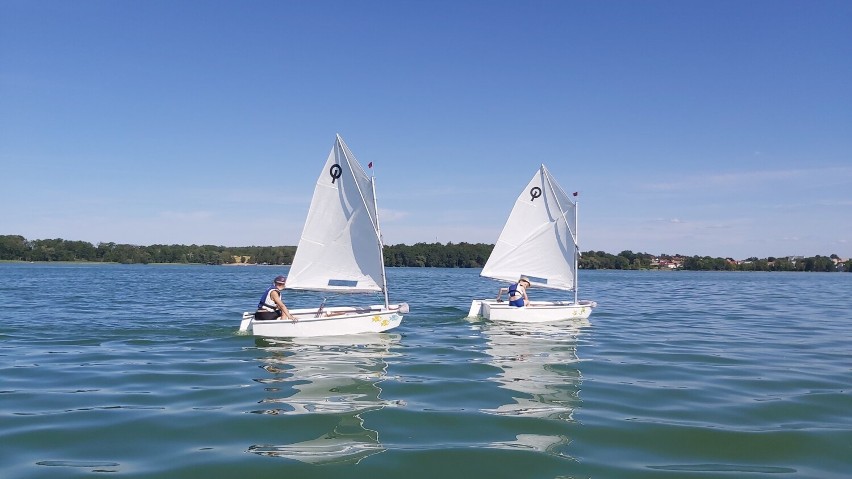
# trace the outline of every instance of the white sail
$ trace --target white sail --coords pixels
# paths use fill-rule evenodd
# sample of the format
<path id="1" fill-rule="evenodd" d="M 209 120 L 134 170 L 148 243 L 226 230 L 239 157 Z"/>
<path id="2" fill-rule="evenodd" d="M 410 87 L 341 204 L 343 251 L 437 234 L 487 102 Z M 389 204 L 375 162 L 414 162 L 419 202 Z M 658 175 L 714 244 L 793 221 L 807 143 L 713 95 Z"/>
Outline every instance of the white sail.
<path id="1" fill-rule="evenodd" d="M 383 291 L 383 256 L 372 180 L 364 171 L 341 137 L 337 134 L 335 143 L 318 178 L 305 224 L 287 280 L 286 289 L 358 292 Z"/>
<path id="2" fill-rule="evenodd" d="M 532 285 L 563 290 L 574 290 L 576 283 L 576 256 L 578 252 L 576 233 L 576 205 L 551 176 L 543 164 L 518 197 L 506 223 L 481 274 L 486 277 L 513 282 L 518 280 L 521 275 L 528 277 Z"/>

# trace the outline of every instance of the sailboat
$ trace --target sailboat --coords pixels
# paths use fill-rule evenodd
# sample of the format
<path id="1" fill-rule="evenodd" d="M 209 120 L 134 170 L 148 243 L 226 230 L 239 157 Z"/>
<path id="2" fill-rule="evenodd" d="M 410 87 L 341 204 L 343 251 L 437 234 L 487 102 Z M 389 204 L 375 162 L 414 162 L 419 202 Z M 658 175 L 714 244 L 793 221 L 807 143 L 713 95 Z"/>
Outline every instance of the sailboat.
<path id="1" fill-rule="evenodd" d="M 289 310 L 298 320 L 281 319 L 266 321 L 255 320 L 253 312 L 244 312 L 239 331 L 267 337 L 310 337 L 382 332 L 398 327 L 409 308 L 407 303 L 389 304 L 381 235 L 375 191 L 375 177 L 367 175 L 339 134 L 338 134 L 317 181 L 305 225 L 287 279 L 285 289 L 331 292 L 381 292 L 384 296 L 384 304 L 363 306 L 326 306 L 324 301 L 318 308 Z"/>
<path id="2" fill-rule="evenodd" d="M 531 180 L 518 197 L 493 250 L 482 271 L 481 276 L 513 283 L 518 281 L 521 276 L 528 278 L 531 286 L 574 292 L 573 301 L 531 301 L 527 306 L 517 307 L 492 299 L 472 301 L 469 317 L 481 316 L 492 321 L 504 321 L 534 323 L 574 319 L 587 319 L 597 304 L 593 301 L 578 301 L 577 278 L 579 249 L 577 234 L 577 203 L 568 196 L 542 164 Z"/>

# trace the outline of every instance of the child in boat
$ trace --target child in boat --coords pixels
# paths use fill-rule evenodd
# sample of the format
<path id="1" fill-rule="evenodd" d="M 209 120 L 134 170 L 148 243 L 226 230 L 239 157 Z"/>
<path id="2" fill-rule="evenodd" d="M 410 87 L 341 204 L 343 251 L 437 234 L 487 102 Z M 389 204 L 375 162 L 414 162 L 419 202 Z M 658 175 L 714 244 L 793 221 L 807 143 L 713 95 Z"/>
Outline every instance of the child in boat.
<path id="1" fill-rule="evenodd" d="M 508 293 L 509 297 L 509 303 L 511 306 L 522 307 L 528 305 L 529 301 L 526 290 L 530 286 L 530 282 L 525 276 L 521 276 L 518 282 L 512 284 L 506 288 L 500 288 L 496 300 L 498 302 L 502 302 L 502 293 Z"/>
<path id="2" fill-rule="evenodd" d="M 296 322 L 296 319 L 289 311 L 282 299 L 281 292 L 284 288 L 286 283 L 286 276 L 278 276 L 273 280 L 273 285 L 266 290 L 259 301 L 255 317 L 256 320 L 271 320 L 288 318 Z"/>

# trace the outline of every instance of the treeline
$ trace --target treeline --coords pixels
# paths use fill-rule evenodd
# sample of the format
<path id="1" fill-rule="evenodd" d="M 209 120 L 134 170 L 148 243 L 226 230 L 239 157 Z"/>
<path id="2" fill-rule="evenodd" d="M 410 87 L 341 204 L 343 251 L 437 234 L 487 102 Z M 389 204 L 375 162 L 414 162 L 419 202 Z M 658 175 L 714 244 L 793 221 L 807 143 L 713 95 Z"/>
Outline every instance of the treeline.
<path id="1" fill-rule="evenodd" d="M 389 246 L 385 246 L 384 251 L 385 266 L 396 267 L 431 267 L 454 268 L 479 268 L 483 267 L 493 249 L 493 245 L 480 243 L 474 244 L 462 242 L 457 244 L 451 243 L 444 244 L 438 243 L 417 243 L 413 245 L 406 245 L 402 244 Z"/>
<path id="2" fill-rule="evenodd" d="M 126 244 L 100 243 L 96 246 L 84 241 L 72 241 L 61 239 L 27 240 L 23 236 L 13 235 L 0 235 L 0 260 L 27 261 L 66 261 L 111 262 L 128 264 L 171 263 L 231 264 L 235 263 L 272 264 L 291 264 L 295 251 L 295 246 L 264 246 L 230 247 L 207 245 L 158 245 L 142 246 Z"/>
<path id="3" fill-rule="evenodd" d="M 715 258 L 707 256 L 655 255 L 644 253 L 637 253 L 627 250 L 615 255 L 599 251 L 584 252 L 579 261 L 580 269 L 617 269 L 628 270 L 651 269 L 669 269 L 703 271 L 782 271 L 827 272 L 843 271 L 852 272 L 852 259 L 842 262 L 835 253 L 828 256 L 768 258 L 761 259 L 754 257 L 739 261 L 729 258 Z"/>
<path id="4" fill-rule="evenodd" d="M 144 246 L 110 243 L 93 244 L 83 241 L 72 241 L 60 239 L 28 240 L 18 235 L 0 235 L 0 260 L 23 261 L 72 261 L 109 262 L 130 264 L 167 263 L 233 264 L 292 264 L 296 246 L 263 246 L 231 247 L 207 245 L 156 245 Z M 582 254 L 578 264 L 581 269 L 617 269 L 622 270 L 661 269 L 729 271 L 810 271 L 819 272 L 852 271 L 852 260 L 836 264 L 837 255 L 793 258 L 752 258 L 742 261 L 725 258 L 638 253 L 627 250 L 615 255 L 601 251 L 587 251 Z M 390 245 L 384 248 L 385 266 L 396 267 L 483 268 L 494 245 L 462 243 L 426 243 Z"/>
<path id="5" fill-rule="evenodd" d="M 158 245 L 142 246 L 126 244 L 106 243 L 93 244 L 83 241 L 72 241 L 61 239 L 30 240 L 18 235 L 0 235 L 0 260 L 25 261 L 70 261 L 111 262 L 129 264 L 170 263 L 233 264 L 270 264 L 281 265 L 291 264 L 296 250 L 296 246 L 263 246 L 231 247 L 207 245 Z M 439 243 L 430 244 L 419 243 L 412 246 L 404 245 L 393 245 L 384 247 L 384 258 L 387 266 L 474 268 L 483 267 L 494 245 L 460 243 L 443 245 Z"/>

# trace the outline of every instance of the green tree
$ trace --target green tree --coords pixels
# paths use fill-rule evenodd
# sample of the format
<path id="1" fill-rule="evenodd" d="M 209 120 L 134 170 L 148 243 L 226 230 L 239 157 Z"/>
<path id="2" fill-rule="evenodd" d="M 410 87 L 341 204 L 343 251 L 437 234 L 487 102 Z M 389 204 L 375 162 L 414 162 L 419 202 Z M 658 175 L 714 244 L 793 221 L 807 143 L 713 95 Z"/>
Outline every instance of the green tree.
<path id="1" fill-rule="evenodd" d="M 19 235 L 0 235 L 0 259 L 20 261 L 27 260 L 31 249 L 28 243 L 24 237 Z"/>

